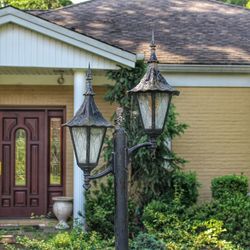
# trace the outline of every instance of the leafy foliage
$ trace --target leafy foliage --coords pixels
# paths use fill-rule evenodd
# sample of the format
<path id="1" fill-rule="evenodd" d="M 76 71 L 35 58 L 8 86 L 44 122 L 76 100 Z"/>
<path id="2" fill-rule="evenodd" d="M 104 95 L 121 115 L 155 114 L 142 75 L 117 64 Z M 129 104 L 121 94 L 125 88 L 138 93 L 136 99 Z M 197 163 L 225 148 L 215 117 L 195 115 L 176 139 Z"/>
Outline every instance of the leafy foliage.
<path id="1" fill-rule="evenodd" d="M 218 220 L 223 221 L 225 230 L 222 234 L 222 238 L 226 240 L 232 241 L 245 249 L 250 249 L 250 202 L 250 198 L 246 196 L 239 193 L 226 196 L 219 200 L 214 200 L 210 203 L 195 207 L 191 208 L 187 211 L 187 215 L 190 220 L 197 220 L 201 221 L 210 219 L 214 219 Z"/>
<path id="2" fill-rule="evenodd" d="M 100 183 L 98 182 L 91 192 L 90 190 L 86 195 L 86 211 L 87 231 L 95 231 L 99 233 L 104 239 L 112 238 L 114 234 L 114 220 L 115 208 L 114 203 L 115 205 L 114 198 L 114 182 L 112 177 L 108 177 L 106 182 Z M 135 204 L 129 199 L 129 231 L 134 233 L 138 231 L 136 217 L 136 211 Z"/>
<path id="3" fill-rule="evenodd" d="M 235 175 L 226 175 L 228 176 L 223 176 L 215 178 L 212 180 L 211 185 L 212 194 L 213 198 L 218 199 L 224 199 L 224 196 L 227 195 L 231 195 L 234 193 L 240 193 L 244 195 L 247 195 L 248 189 L 248 179 L 246 176 L 242 175 L 239 176 Z"/>
<path id="4" fill-rule="evenodd" d="M 155 238 L 154 236 L 144 233 L 140 233 L 133 241 L 131 245 L 131 250 L 157 250 L 164 250 L 166 249 L 164 244 L 160 241 Z"/>
<path id="5" fill-rule="evenodd" d="M 110 250 L 114 249 L 114 241 L 107 241 L 101 240 L 100 236 L 95 232 L 89 233 L 85 233 L 80 229 L 76 228 L 69 232 L 65 232 L 54 235 L 50 238 L 44 239 L 31 239 L 27 237 L 17 237 L 17 243 L 20 247 L 16 247 L 9 245 L 6 246 L 6 249 L 12 250 L 11 249 L 44 250 L 88 250 L 103 249 Z"/>
<path id="6" fill-rule="evenodd" d="M 143 221 L 148 233 L 165 242 L 167 249 L 180 250 L 184 250 L 188 249 L 192 250 L 211 249 L 236 250 L 240 248 L 232 244 L 228 241 L 221 239 L 222 233 L 226 231 L 223 227 L 223 222 L 215 219 L 196 220 L 185 217 L 185 212 L 180 213 L 181 211 L 171 204 L 164 203 L 159 201 L 152 201 L 144 210 Z"/>
<path id="7" fill-rule="evenodd" d="M 106 183 L 100 183 L 92 192 L 88 191 L 86 195 L 86 216 L 87 230 L 92 231 L 96 230 L 102 234 L 104 238 L 112 237 L 114 233 L 114 197 L 113 180 L 112 178 L 108 178 Z"/>
<path id="8" fill-rule="evenodd" d="M 200 185 L 197 180 L 196 174 L 193 172 L 189 172 L 177 171 L 172 175 L 171 182 L 171 188 L 168 189 L 164 198 L 170 202 L 171 202 L 177 198 L 177 196 L 180 201 L 180 205 L 183 205 L 188 207 L 196 203 L 197 202 L 198 194 L 198 189 Z"/>
<path id="9" fill-rule="evenodd" d="M 56 8 L 72 4 L 72 1 L 68 0 L 0 0 L 0 6 L 3 5 L 10 5 L 17 8 L 24 9 L 45 9 L 43 10 L 49 9 Z"/>
<path id="10" fill-rule="evenodd" d="M 177 118 L 177 114 L 175 111 L 175 107 L 172 105 L 170 109 L 168 120 L 164 132 L 157 138 L 157 148 L 154 156 L 148 149 L 140 149 L 137 153 L 132 156 L 131 165 L 131 194 L 134 194 L 134 198 L 142 205 L 147 203 L 155 197 L 160 197 L 165 194 L 167 189 L 169 188 L 171 175 L 175 170 L 180 168 L 185 162 L 182 158 L 178 157 L 170 148 L 169 141 L 175 137 L 181 135 L 187 127 L 187 124 L 178 123 Z M 105 97 L 105 99 L 111 103 L 116 103 L 124 108 L 124 126 L 128 135 L 128 144 L 131 146 L 147 141 L 147 137 L 144 133 L 140 119 L 136 101 L 134 97 L 127 94 L 127 91 L 134 87 L 140 81 L 144 74 L 146 68 L 144 62 L 137 62 L 136 67 L 133 69 L 122 67 L 117 71 L 108 71 L 108 78 L 115 82 L 114 86 L 110 87 Z M 110 157 L 111 150 L 109 141 L 109 146 L 106 146 L 106 160 Z"/>

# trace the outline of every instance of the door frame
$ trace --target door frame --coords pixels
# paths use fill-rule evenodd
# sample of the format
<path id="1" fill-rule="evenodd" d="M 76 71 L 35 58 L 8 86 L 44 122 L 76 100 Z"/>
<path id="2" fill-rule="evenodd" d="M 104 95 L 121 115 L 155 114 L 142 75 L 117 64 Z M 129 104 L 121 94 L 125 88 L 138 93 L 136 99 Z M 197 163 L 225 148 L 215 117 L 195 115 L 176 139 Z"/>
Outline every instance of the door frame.
<path id="1" fill-rule="evenodd" d="M 49 149 L 49 117 L 48 112 L 53 111 L 62 111 L 62 123 L 66 123 L 66 117 L 67 107 L 65 106 L 60 105 L 56 106 L 34 105 L 21 105 L 23 106 L 17 105 L 19 106 L 11 105 L 0 105 L 0 112 L 3 111 L 44 111 L 45 113 L 45 120 L 44 122 L 46 127 L 45 132 L 45 138 L 47 138 L 45 142 L 44 154 L 46 165 L 45 181 L 46 189 L 45 196 L 44 205 L 42 206 L 46 214 L 51 211 L 50 210 L 49 203 L 49 199 L 48 195 L 50 186 L 49 183 Z M 62 185 L 61 183 L 62 189 L 62 195 L 65 195 L 66 189 L 66 133 L 65 129 L 62 128 L 62 180 Z"/>

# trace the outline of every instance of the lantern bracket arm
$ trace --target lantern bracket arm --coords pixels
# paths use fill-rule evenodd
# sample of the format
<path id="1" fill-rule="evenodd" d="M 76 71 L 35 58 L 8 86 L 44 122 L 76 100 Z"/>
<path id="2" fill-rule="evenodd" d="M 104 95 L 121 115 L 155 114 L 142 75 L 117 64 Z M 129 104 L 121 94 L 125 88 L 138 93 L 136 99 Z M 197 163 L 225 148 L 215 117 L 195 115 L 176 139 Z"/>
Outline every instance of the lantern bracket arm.
<path id="1" fill-rule="evenodd" d="M 144 147 L 148 147 L 154 149 L 156 148 L 156 144 L 155 141 L 149 141 L 151 142 L 147 142 L 143 143 L 133 146 L 132 147 L 128 149 L 128 155 L 130 156 L 139 149 Z"/>
<path id="2" fill-rule="evenodd" d="M 107 175 L 114 172 L 113 169 L 114 169 L 113 165 L 114 167 L 114 151 L 112 154 L 112 157 L 110 161 L 109 162 L 110 165 L 104 170 L 99 173 L 96 174 L 92 176 L 89 176 L 89 180 L 93 180 L 98 179 Z"/>
<path id="3" fill-rule="evenodd" d="M 110 166 L 108 167 L 104 170 L 99 173 L 96 174 L 92 176 L 89 176 L 89 179 L 92 180 L 98 179 L 107 175 L 111 173 L 113 173 L 113 168 L 114 167 Z"/>

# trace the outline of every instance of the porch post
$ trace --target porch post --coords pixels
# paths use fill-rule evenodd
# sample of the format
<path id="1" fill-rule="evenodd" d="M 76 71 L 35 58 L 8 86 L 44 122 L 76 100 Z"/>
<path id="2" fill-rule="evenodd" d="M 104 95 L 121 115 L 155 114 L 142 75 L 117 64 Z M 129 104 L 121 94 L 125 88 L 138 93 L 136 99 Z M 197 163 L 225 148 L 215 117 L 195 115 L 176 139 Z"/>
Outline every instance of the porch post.
<path id="1" fill-rule="evenodd" d="M 74 158 L 74 181 L 73 185 L 74 191 L 74 196 L 73 194 L 74 199 L 73 218 L 74 216 L 75 225 L 79 223 L 81 225 L 85 225 L 85 211 L 84 204 L 85 206 L 84 191 L 83 185 L 84 183 L 84 177 L 83 172 L 78 166 L 75 157 Z M 74 115 L 80 107 L 83 102 L 84 98 L 84 93 L 86 89 L 86 82 L 85 71 L 83 70 L 74 70 Z M 79 215 L 80 212 L 82 216 Z"/>

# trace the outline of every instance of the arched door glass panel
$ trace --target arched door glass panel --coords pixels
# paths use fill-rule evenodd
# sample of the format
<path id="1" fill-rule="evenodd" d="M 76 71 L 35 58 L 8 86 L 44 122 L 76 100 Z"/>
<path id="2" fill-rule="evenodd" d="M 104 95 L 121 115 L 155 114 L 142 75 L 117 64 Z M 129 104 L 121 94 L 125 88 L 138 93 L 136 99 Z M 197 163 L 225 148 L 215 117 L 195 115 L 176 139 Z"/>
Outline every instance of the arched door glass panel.
<path id="1" fill-rule="evenodd" d="M 27 140 L 26 131 L 23 129 L 19 129 L 16 131 L 15 140 L 15 185 L 18 186 L 26 186 L 26 150 Z"/>

